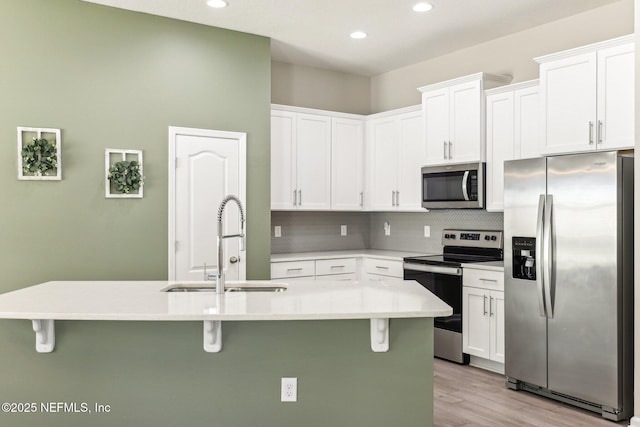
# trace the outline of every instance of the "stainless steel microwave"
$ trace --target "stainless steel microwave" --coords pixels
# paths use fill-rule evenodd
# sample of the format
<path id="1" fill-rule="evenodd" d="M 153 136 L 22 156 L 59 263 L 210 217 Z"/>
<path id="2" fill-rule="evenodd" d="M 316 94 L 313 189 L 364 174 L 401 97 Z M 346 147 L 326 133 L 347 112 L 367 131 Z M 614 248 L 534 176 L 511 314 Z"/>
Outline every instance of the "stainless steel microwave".
<path id="1" fill-rule="evenodd" d="M 485 162 L 456 164 L 437 166 L 428 166 L 422 167 L 422 207 L 428 209 L 446 209 L 467 208 L 483 209 L 485 205 Z"/>

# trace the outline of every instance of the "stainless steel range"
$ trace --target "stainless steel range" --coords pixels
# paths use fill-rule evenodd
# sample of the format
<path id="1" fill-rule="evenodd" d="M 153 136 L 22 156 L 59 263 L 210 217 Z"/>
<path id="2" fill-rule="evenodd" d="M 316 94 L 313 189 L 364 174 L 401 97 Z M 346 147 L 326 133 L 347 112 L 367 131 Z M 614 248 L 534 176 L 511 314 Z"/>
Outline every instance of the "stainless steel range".
<path id="1" fill-rule="evenodd" d="M 453 315 L 449 317 L 434 318 L 434 353 L 436 357 L 464 364 L 469 363 L 469 356 L 462 351 L 462 308 L 463 264 L 503 260 L 503 231 L 445 229 L 442 234 L 443 254 L 404 258 L 404 280 L 415 280 L 453 308 Z"/>

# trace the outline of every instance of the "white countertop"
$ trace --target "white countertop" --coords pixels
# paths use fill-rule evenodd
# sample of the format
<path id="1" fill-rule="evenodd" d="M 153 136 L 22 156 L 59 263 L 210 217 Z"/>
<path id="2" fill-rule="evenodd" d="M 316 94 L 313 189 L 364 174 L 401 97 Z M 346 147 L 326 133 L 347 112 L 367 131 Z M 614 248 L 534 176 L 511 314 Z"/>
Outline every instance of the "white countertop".
<path id="1" fill-rule="evenodd" d="M 504 261 L 488 261 L 490 262 L 474 263 L 463 263 L 462 266 L 464 268 L 471 268 L 483 270 L 495 271 L 504 272 Z"/>
<path id="2" fill-rule="evenodd" d="M 411 252 L 365 249 L 360 249 L 358 250 L 347 250 L 312 252 L 277 254 L 271 254 L 271 262 L 300 261 L 322 259 L 330 259 L 350 257 L 366 257 L 382 259 L 397 260 L 401 261 L 404 257 L 428 255 L 430 254 Z"/>
<path id="3" fill-rule="evenodd" d="M 235 292 L 218 296 L 213 292 L 162 292 L 168 287 L 176 283 L 164 281 L 51 281 L 0 295 L 0 318 L 13 319 L 92 320 L 194 321 L 199 320 L 230 321 L 354 319 L 432 317 L 452 315 L 452 309 L 415 281 L 393 282 L 354 282 L 314 281 L 288 284 L 284 281 L 275 280 L 255 282 L 261 285 L 285 284 L 288 289 L 284 292 Z M 199 282 L 189 282 L 191 286 Z M 206 282 L 210 287 L 213 282 Z"/>

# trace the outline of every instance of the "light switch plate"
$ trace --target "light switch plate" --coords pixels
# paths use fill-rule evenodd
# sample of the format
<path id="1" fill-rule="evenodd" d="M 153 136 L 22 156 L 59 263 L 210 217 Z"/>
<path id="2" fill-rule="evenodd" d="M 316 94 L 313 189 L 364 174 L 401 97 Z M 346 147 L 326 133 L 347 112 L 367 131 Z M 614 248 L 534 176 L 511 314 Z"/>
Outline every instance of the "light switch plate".
<path id="1" fill-rule="evenodd" d="M 430 237 L 430 227 L 429 225 L 425 225 L 424 228 L 424 237 L 426 238 Z"/>
<path id="2" fill-rule="evenodd" d="M 340 230 L 341 236 L 346 236 L 347 234 L 347 225 L 341 225 Z"/>
<path id="3" fill-rule="evenodd" d="M 277 237 L 281 237 L 281 226 L 275 226 L 274 229 L 274 236 Z"/>

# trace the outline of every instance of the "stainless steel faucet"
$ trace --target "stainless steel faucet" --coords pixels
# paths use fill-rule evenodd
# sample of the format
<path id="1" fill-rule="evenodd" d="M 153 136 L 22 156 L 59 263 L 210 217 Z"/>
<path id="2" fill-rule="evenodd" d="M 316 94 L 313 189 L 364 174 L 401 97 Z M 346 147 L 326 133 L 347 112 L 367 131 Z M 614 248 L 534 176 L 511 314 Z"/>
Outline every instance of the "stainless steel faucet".
<path id="1" fill-rule="evenodd" d="M 245 251 L 245 234 L 244 230 L 245 226 L 245 219 L 244 210 L 241 202 L 235 195 L 227 195 L 222 201 L 218 209 L 217 222 L 218 233 L 217 238 L 217 250 L 218 260 L 217 265 L 218 267 L 216 277 L 216 294 L 223 294 L 225 291 L 224 263 L 223 256 L 223 239 L 237 237 L 240 239 L 240 251 Z M 238 205 L 241 219 L 240 232 L 237 234 L 223 235 L 223 214 L 227 203 L 232 200 Z"/>

